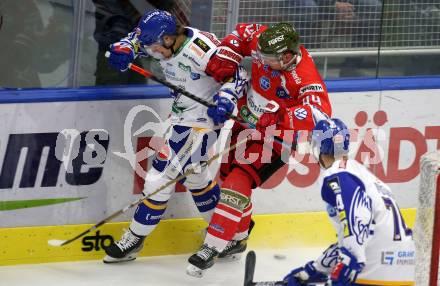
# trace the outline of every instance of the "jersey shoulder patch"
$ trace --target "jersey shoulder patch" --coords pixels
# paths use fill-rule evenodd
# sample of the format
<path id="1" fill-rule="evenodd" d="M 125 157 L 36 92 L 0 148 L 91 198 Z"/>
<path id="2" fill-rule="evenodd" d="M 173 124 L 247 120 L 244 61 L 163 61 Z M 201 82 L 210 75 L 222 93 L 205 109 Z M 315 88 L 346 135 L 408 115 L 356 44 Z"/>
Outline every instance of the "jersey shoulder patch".
<path id="1" fill-rule="evenodd" d="M 215 52 L 217 45 L 213 40 L 217 39 L 212 35 L 212 40 L 205 35 L 210 33 L 194 30 L 194 34 L 186 46 L 183 53 L 183 57 L 188 58 L 196 66 L 201 70 L 205 70 L 207 64 L 212 54 Z"/>

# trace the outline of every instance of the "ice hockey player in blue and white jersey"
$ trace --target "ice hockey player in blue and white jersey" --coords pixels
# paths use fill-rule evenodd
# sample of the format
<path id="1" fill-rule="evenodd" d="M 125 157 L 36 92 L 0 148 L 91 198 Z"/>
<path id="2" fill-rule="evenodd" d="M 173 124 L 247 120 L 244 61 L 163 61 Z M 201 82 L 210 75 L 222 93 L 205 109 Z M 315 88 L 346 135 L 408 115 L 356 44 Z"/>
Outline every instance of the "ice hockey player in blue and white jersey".
<path id="1" fill-rule="evenodd" d="M 174 101 L 171 108 L 171 123 L 164 148 L 158 152 L 146 175 L 143 193 L 147 195 L 190 168 L 197 168 L 197 173 L 186 177 L 182 182 L 191 193 L 195 203 L 203 218 L 208 222 L 220 197 L 220 190 L 208 168 L 200 163 L 207 160 L 209 147 L 216 141 L 223 123 L 228 119 L 226 115 L 234 110 L 237 101 L 242 95 L 248 83 L 246 71 L 240 67 L 233 78 L 225 79 L 225 82 L 218 82 L 213 78 L 220 78 L 216 75 L 207 74 L 206 67 L 219 42 L 213 34 L 178 25 L 174 16 L 165 11 L 155 10 L 146 13 L 140 20 L 138 26 L 126 37 L 110 46 L 109 66 L 125 72 L 130 64 L 137 56 L 152 57 L 159 61 L 167 81 L 183 89 L 208 102 L 213 102 L 217 105 L 209 109 L 197 102 L 173 91 Z M 174 185 L 148 198 L 138 205 L 129 229 L 123 235 L 121 240 L 115 242 L 105 249 L 107 255 L 103 262 L 112 263 L 133 260 L 142 248 L 144 240 L 154 229 L 161 219 L 166 209 L 167 203 L 174 191 Z"/>
<path id="2" fill-rule="evenodd" d="M 306 285 L 310 283 L 328 279 L 327 285 L 414 285 L 414 273 L 415 251 L 411 230 L 407 228 L 389 187 L 377 178 L 362 165 L 356 161 L 347 158 L 350 136 L 349 131 L 344 123 L 337 118 L 318 121 L 311 137 L 312 153 L 320 165 L 324 169 L 321 196 L 326 204 L 329 217 L 336 229 L 338 239 L 337 243 L 331 245 L 317 260 L 308 262 L 305 266 L 296 268 L 284 278 L 285 284 L 289 286 Z"/>

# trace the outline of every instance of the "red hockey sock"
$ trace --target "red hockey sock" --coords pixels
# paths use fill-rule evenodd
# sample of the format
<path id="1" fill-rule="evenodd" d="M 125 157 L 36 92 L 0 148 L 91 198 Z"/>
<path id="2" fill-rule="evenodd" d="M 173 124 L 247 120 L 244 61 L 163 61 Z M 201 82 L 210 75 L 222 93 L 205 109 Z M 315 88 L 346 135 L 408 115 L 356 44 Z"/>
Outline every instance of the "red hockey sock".
<path id="1" fill-rule="evenodd" d="M 249 205 L 245 207 L 242 216 L 240 223 L 238 224 L 238 228 L 234 236 L 233 237 L 234 240 L 242 240 L 248 237 L 249 228 L 251 219 L 252 211 L 252 203 L 249 203 Z"/>
<path id="2" fill-rule="evenodd" d="M 253 180 L 251 176 L 243 170 L 239 168 L 234 168 L 228 175 L 223 183 L 221 191 L 221 198 L 215 209 L 211 222 L 208 228 L 208 232 L 205 241 L 208 245 L 213 246 L 219 251 L 222 251 L 237 232 L 245 210 L 249 210 L 251 191 L 252 193 L 251 187 L 253 183 Z M 245 221 L 243 221 L 243 226 L 244 228 Z"/>

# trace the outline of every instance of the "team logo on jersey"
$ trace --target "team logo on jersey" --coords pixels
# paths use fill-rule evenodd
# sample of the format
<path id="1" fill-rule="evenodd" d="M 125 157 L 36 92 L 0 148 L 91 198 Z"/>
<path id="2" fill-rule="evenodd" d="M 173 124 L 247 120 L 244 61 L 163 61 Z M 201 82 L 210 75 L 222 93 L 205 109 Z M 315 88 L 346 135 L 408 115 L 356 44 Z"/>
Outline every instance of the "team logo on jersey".
<path id="1" fill-rule="evenodd" d="M 307 92 L 324 92 L 324 89 L 322 85 L 320 84 L 309 84 L 311 85 L 307 85 L 301 88 L 300 87 L 299 94 L 300 96 L 306 93 Z"/>
<path id="2" fill-rule="evenodd" d="M 260 87 L 265 90 L 268 90 L 270 87 L 270 82 L 269 78 L 268 78 L 264 76 L 262 78 L 261 76 L 259 83 L 260 83 Z"/>
<path id="3" fill-rule="evenodd" d="M 208 44 L 199 38 L 196 38 L 194 41 L 195 44 L 202 50 L 206 53 L 206 52 L 210 50 L 210 48 Z"/>
<path id="4" fill-rule="evenodd" d="M 308 113 L 306 109 L 302 108 L 298 108 L 294 110 L 294 114 L 296 118 L 300 120 L 304 120 L 308 115 Z"/>
<path id="5" fill-rule="evenodd" d="M 283 87 L 278 87 L 276 90 L 276 95 L 277 97 L 282 99 L 291 98 L 287 92 Z"/>
<path id="6" fill-rule="evenodd" d="M 369 237 L 370 229 L 370 225 L 372 221 L 372 204 L 371 199 L 367 196 L 365 191 L 361 190 L 358 188 L 355 193 L 352 200 L 350 208 L 350 216 L 349 218 L 352 231 L 356 238 L 356 240 L 359 245 L 363 245 Z"/>

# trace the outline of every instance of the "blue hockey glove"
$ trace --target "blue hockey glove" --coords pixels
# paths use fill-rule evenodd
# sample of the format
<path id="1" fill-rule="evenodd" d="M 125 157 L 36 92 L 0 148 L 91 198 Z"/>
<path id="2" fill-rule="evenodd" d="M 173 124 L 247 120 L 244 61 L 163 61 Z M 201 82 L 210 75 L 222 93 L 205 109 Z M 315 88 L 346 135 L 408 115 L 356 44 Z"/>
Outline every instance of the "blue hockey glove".
<path id="1" fill-rule="evenodd" d="M 229 119 L 230 118 L 226 115 L 232 113 L 235 107 L 235 101 L 236 101 L 233 95 L 225 91 L 220 91 L 218 94 L 214 95 L 214 102 L 218 104 L 214 107 L 212 107 L 208 108 L 207 113 L 209 117 L 211 117 L 214 122 L 215 126 L 223 123 Z"/>
<path id="2" fill-rule="evenodd" d="M 110 53 L 109 60 L 108 62 L 110 67 L 121 71 L 125 71 L 128 69 L 128 65 L 133 61 L 135 56 L 135 52 L 132 45 L 130 43 L 124 42 L 116 42 L 110 46 Z"/>
<path id="3" fill-rule="evenodd" d="M 305 266 L 294 269 L 282 280 L 286 283 L 286 286 L 299 286 L 304 285 L 307 283 L 319 282 L 323 282 L 327 281 L 327 277 L 324 273 L 318 272 L 313 264 L 314 262 L 310 260 Z"/>
<path id="4" fill-rule="evenodd" d="M 355 282 L 358 275 L 362 270 L 364 266 L 364 263 L 358 263 L 356 257 L 351 253 L 344 247 L 339 247 L 339 253 L 338 262 L 332 271 L 331 276 L 332 286 L 342 286 L 351 285 L 351 283 Z"/>

